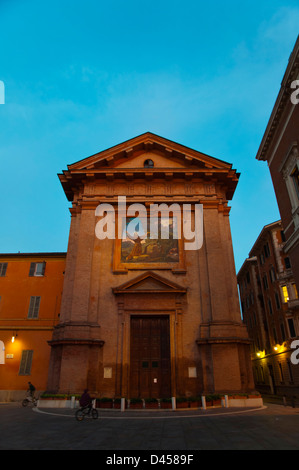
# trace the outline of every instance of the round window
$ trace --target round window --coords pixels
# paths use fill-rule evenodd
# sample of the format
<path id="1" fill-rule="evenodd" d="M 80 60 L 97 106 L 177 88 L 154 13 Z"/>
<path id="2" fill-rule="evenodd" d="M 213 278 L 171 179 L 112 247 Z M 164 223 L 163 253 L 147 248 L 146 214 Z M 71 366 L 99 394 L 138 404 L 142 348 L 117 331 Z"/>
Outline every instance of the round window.
<path id="1" fill-rule="evenodd" d="M 146 168 L 154 167 L 154 163 L 151 159 L 147 159 L 146 161 L 145 159 L 144 166 Z"/>

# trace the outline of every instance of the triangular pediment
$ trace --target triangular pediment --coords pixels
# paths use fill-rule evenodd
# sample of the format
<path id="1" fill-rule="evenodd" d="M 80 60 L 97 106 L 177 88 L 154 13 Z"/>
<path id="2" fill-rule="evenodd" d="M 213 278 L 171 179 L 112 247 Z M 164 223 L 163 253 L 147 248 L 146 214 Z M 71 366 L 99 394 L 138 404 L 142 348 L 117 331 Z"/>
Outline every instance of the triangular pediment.
<path id="1" fill-rule="evenodd" d="M 58 175 L 67 197 L 72 202 L 75 192 L 88 181 L 103 180 L 114 181 L 122 179 L 129 181 L 136 179 L 144 179 L 159 178 L 163 180 L 169 180 L 173 178 L 187 179 L 189 181 L 193 178 L 219 180 L 227 189 L 227 198 L 231 199 L 237 184 L 239 175 L 233 168 L 231 164 L 151 133 L 146 133 L 72 164 L 63 173 Z"/>
<path id="2" fill-rule="evenodd" d="M 92 170 L 104 168 L 144 168 L 144 160 L 151 159 L 154 161 L 154 168 L 184 168 L 197 167 L 211 169 L 226 169 L 231 168 L 231 164 L 207 155 L 177 143 L 148 132 L 146 133 L 103 151 L 102 151 L 68 166 L 69 170 Z"/>
<path id="3" fill-rule="evenodd" d="M 113 288 L 113 292 L 116 294 L 145 293 L 186 293 L 187 289 L 175 283 L 152 272 L 147 272 L 129 281 L 119 286 L 120 287 Z"/>

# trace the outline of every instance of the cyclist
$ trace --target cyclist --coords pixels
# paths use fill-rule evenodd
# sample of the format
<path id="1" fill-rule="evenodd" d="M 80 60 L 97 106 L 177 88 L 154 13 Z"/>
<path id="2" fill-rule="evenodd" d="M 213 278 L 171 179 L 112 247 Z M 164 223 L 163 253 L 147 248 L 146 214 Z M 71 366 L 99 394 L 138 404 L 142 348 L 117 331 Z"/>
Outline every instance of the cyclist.
<path id="1" fill-rule="evenodd" d="M 88 407 L 87 408 L 89 409 L 88 414 L 90 414 L 92 407 L 92 399 L 88 392 L 88 389 L 85 389 L 83 394 L 81 396 L 79 400 L 79 403 L 82 408 Z"/>
<path id="2" fill-rule="evenodd" d="M 34 385 L 30 382 L 28 382 L 29 387 L 27 391 L 27 393 L 28 391 L 30 395 L 33 401 L 34 398 L 34 394 L 35 390 L 36 390 Z"/>

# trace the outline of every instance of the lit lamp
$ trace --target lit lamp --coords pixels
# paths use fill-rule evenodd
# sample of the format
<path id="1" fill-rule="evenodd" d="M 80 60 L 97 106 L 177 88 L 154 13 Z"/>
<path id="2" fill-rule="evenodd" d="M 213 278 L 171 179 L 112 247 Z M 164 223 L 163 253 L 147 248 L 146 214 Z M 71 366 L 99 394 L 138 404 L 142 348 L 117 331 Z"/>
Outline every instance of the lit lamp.
<path id="1" fill-rule="evenodd" d="M 13 344 L 15 340 L 18 335 L 16 334 L 18 333 L 13 333 L 11 340 L 11 341 Z"/>
<path id="2" fill-rule="evenodd" d="M 277 351 L 278 351 L 278 346 L 274 346 L 274 350 Z"/>
<path id="3" fill-rule="evenodd" d="M 261 355 L 261 353 L 259 352 L 257 352 L 257 356 L 260 357 Z"/>

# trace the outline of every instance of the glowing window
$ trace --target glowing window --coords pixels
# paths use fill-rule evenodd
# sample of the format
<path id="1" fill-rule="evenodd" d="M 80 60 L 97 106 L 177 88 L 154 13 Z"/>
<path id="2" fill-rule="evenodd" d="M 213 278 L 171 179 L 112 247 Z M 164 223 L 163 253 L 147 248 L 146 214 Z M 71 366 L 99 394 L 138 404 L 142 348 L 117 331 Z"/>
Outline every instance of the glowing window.
<path id="1" fill-rule="evenodd" d="M 281 290 L 282 288 L 283 301 L 284 303 L 288 302 L 289 298 L 288 289 L 287 291 L 287 286 L 282 286 Z"/>

